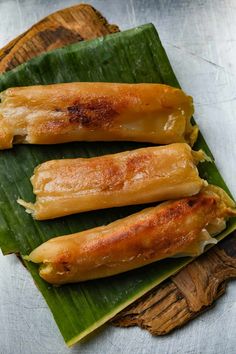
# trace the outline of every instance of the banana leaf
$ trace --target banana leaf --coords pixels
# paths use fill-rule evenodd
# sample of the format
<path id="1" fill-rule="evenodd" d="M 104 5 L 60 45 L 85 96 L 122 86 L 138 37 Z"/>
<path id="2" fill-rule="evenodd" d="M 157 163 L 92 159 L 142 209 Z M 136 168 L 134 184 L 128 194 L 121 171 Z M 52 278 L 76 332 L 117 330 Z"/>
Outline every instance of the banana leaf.
<path id="1" fill-rule="evenodd" d="M 178 82 L 174 74 L 155 28 L 151 23 L 129 30 L 86 42 L 74 44 L 42 55 L 0 76 L 0 91 L 12 86 L 23 86 L 39 84 L 47 84 L 63 82 L 84 81 L 127 82 L 129 83 L 142 82 L 163 83 L 178 87 Z M 25 255 L 43 242 L 53 237 L 79 231 L 107 223 L 142 209 L 144 206 L 133 206 L 85 213 L 66 217 L 55 220 L 40 222 L 35 221 L 15 202 L 18 197 L 33 201 L 34 197 L 29 179 L 36 165 L 50 159 L 78 157 L 88 157 L 132 149 L 147 145 L 143 144 L 123 142 L 113 143 L 74 143 L 57 146 L 17 146 L 11 150 L 0 152 L 0 245 L 4 255 L 13 252 Z M 145 267 L 106 279 L 97 280 L 59 287 L 50 286 L 38 276 L 38 266 L 31 263 L 25 262 L 35 282 L 45 299 L 67 344 L 73 344 L 110 319 L 121 310 L 155 286 L 190 262 L 191 258 L 181 258 L 162 261 Z M 203 163 L 200 169 L 201 175 L 209 181 L 228 190 L 214 163 Z M 218 238 L 222 239 L 236 228 L 236 219 L 231 219 L 227 228 Z M 196 148 L 203 148 L 208 154 L 212 156 L 201 134 L 196 144 Z"/>

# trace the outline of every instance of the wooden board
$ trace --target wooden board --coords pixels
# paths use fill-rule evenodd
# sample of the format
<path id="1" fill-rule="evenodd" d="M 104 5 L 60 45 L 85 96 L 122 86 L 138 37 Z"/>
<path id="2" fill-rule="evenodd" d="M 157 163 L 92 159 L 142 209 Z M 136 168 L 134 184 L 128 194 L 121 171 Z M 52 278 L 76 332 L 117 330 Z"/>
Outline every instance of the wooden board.
<path id="1" fill-rule="evenodd" d="M 227 238 L 211 250 L 197 259 L 170 279 L 150 292 L 117 316 L 112 323 L 118 326 L 130 326 L 137 325 L 148 330 L 155 335 L 163 335 L 184 324 L 212 306 L 215 300 L 224 293 L 227 279 L 236 276 L 236 233 Z M 109 24 L 100 13 L 89 5 L 78 5 L 55 13 L 45 18 L 30 29 L 12 41 L 0 51 L 0 73 L 12 69 L 18 65 L 44 52 L 82 40 L 90 39 L 108 34 L 119 30 L 117 26 Z"/>
<path id="2" fill-rule="evenodd" d="M 28 30 L 10 42 L 10 43 L 0 50 L 0 73 L 10 70 L 22 63 L 46 51 L 48 51 L 83 40 L 91 39 L 111 33 L 119 31 L 118 26 L 109 24 L 105 18 L 96 10 L 90 5 L 81 4 L 54 13 L 43 19 Z"/>

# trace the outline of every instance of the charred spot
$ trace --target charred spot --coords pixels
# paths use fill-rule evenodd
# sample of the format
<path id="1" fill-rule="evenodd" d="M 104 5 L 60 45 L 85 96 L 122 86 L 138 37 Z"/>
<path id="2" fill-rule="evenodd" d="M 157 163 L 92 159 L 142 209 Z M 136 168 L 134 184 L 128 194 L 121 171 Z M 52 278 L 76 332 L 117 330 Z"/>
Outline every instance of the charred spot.
<path id="1" fill-rule="evenodd" d="M 139 154 L 131 156 L 127 159 L 127 171 L 129 171 L 131 173 L 146 170 L 146 165 L 149 164 L 152 159 L 152 156 L 149 154 Z"/>
<path id="2" fill-rule="evenodd" d="M 107 127 L 111 125 L 112 119 L 117 113 L 113 108 L 111 104 L 106 101 L 97 100 L 93 100 L 88 103 L 80 103 L 82 104 L 77 103 L 70 107 L 68 107 L 68 111 L 70 116 L 70 123 L 78 123 L 87 128 L 94 128 Z"/>
<path id="3" fill-rule="evenodd" d="M 46 133 L 52 132 L 59 131 L 63 129 L 67 126 L 67 123 L 65 121 L 61 120 L 53 120 L 46 122 L 42 125 L 41 130 L 39 133 L 41 134 L 41 131 L 44 131 Z"/>
<path id="4" fill-rule="evenodd" d="M 191 199 L 187 201 L 187 203 L 189 207 L 193 207 L 197 202 L 197 200 L 195 199 Z"/>
<path id="5" fill-rule="evenodd" d="M 64 111 L 60 108 L 55 108 L 54 111 L 57 112 L 62 112 Z"/>
<path id="6" fill-rule="evenodd" d="M 195 206 L 204 207 L 212 206 L 216 205 L 217 202 L 216 202 L 215 198 L 210 197 L 212 196 L 207 196 L 201 195 L 198 197 L 194 197 L 190 199 L 187 200 L 187 205 L 191 208 Z"/>
<path id="7" fill-rule="evenodd" d="M 179 204 L 178 204 L 173 207 L 169 208 L 166 213 L 167 218 L 170 219 L 175 219 L 179 217 L 180 216 L 182 216 L 183 210 L 183 205 Z"/>
<path id="8" fill-rule="evenodd" d="M 113 191 L 122 189 L 124 185 L 124 177 L 123 173 L 118 165 L 115 164 L 110 160 L 103 162 L 103 182 L 100 187 L 100 190 L 104 192 L 112 190 Z"/>
<path id="9" fill-rule="evenodd" d="M 65 272 L 69 272 L 70 270 L 70 264 L 67 262 L 62 262 L 61 264 L 63 268 L 64 273 Z"/>
<path id="10" fill-rule="evenodd" d="M 214 197 L 210 196 L 204 196 L 206 197 L 199 198 L 199 202 L 201 206 L 205 206 L 207 207 L 211 206 L 215 206 L 217 205 L 217 201 Z"/>
<path id="11" fill-rule="evenodd" d="M 67 108 L 68 113 L 70 118 L 69 119 L 69 123 L 77 123 L 81 125 L 85 128 L 95 129 L 98 128 L 107 128 L 111 126 L 114 119 L 114 117 L 119 113 L 114 109 L 114 105 L 108 100 L 99 98 L 100 99 L 92 99 L 87 102 L 79 103 L 81 102 L 76 102 L 71 106 Z"/>

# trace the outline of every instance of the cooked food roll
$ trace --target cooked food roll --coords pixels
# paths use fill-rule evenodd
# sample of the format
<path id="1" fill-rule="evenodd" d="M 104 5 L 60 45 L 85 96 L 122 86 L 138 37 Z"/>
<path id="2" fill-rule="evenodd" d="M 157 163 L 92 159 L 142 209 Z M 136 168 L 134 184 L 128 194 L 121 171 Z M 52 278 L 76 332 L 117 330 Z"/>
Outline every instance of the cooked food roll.
<path id="1" fill-rule="evenodd" d="M 35 204 L 17 200 L 20 204 L 27 208 L 28 212 L 32 213 L 34 218 L 39 220 L 48 219 L 85 211 L 135 204 L 147 203 L 178 198 L 197 194 L 206 182 L 199 177 L 196 165 L 200 160 L 204 160 L 205 156 L 203 151 L 194 152 L 186 143 L 177 143 L 164 146 L 144 148 L 100 157 L 54 160 L 43 163 L 36 168 L 31 180 L 36 198 Z"/>
<path id="2" fill-rule="evenodd" d="M 109 141 L 122 140 L 146 142 L 161 144 L 167 144 L 177 142 L 185 142 L 193 144 L 197 136 L 197 127 L 191 125 L 190 120 L 193 113 L 192 97 L 186 95 L 182 90 L 165 85 L 157 84 L 127 84 L 105 83 L 78 83 L 71 83 L 40 86 L 10 88 L 0 94 L 0 149 L 11 148 L 14 143 L 35 144 L 54 144 L 75 141 Z"/>
<path id="3" fill-rule="evenodd" d="M 44 243 L 34 250 L 26 259 L 36 263 L 41 263 L 39 275 L 48 282 L 54 284 L 61 284 L 82 281 L 109 276 L 131 270 L 168 257 L 195 256 L 201 254 L 207 244 L 213 244 L 218 241 L 211 237 L 222 231 L 225 227 L 225 221 L 228 217 L 236 215 L 235 204 L 221 188 L 209 186 L 198 195 L 174 201 L 165 202 L 155 207 L 149 208 L 120 220 L 114 222 L 106 226 L 99 227 L 70 235 L 54 238 Z"/>

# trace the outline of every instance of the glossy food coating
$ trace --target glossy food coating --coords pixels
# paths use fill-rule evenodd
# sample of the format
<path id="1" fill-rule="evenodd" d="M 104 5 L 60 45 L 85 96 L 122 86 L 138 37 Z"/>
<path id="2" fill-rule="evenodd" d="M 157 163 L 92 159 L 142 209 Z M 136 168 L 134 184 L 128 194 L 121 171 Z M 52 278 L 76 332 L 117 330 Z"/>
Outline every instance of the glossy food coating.
<path id="1" fill-rule="evenodd" d="M 39 220 L 48 219 L 85 211 L 121 206 L 154 202 L 178 198 L 197 194 L 206 182 L 199 177 L 196 165 L 200 160 L 204 160 L 205 156 L 202 151 L 195 152 L 184 142 L 164 146 L 144 148 L 115 154 L 92 158 L 84 158 L 57 160 L 48 161 L 37 167 L 31 180 L 36 198 L 35 204 L 29 203 L 19 200 L 18 202 L 27 208 L 27 211 L 32 213 L 34 218 Z"/>
<path id="2" fill-rule="evenodd" d="M 65 236 L 54 238 L 46 242 L 34 250 L 26 259 L 36 263 L 42 263 L 40 270 L 40 276 L 50 283 L 57 284 L 82 281 L 109 276 L 140 267 L 158 260 L 170 257 L 191 256 L 196 256 L 202 253 L 207 244 L 216 243 L 216 239 L 210 237 L 225 229 L 225 219 L 236 215 L 234 203 L 229 198 L 224 191 L 216 187 L 209 186 L 198 195 L 174 201 L 163 203 L 156 207 L 149 208 L 137 213 L 104 226 Z"/>
<path id="3" fill-rule="evenodd" d="M 105 83 L 73 83 L 11 88 L 0 94 L 0 149 L 11 148 L 14 143 L 37 144 L 54 144 L 75 141 L 109 141 L 122 140 L 146 142 L 161 144 L 167 144 L 177 142 L 185 142 L 193 144 L 197 136 L 197 127 L 191 125 L 190 120 L 193 113 L 192 97 L 186 95 L 182 90 L 165 85 L 157 84 L 127 84 Z"/>

